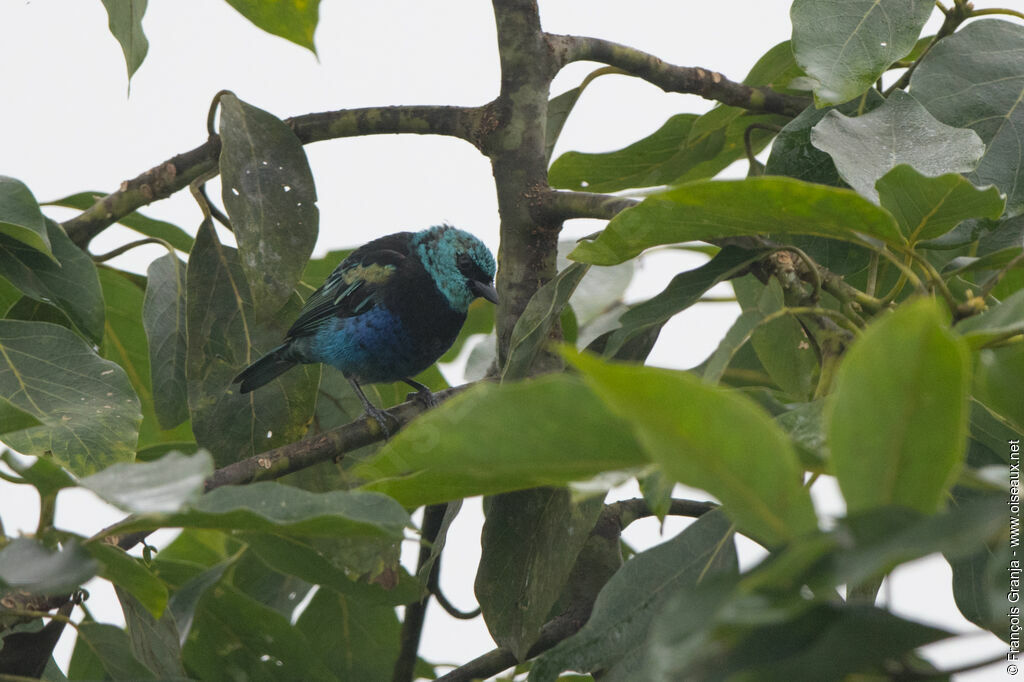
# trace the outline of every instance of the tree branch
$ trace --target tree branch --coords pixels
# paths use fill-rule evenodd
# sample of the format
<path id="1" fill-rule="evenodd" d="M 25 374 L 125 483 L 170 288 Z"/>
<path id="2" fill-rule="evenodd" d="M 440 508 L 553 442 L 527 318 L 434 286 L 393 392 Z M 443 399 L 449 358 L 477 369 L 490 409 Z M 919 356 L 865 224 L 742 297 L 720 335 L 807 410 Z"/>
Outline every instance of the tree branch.
<path id="1" fill-rule="evenodd" d="M 638 204 L 639 200 L 626 197 L 605 194 L 570 191 L 548 190 L 539 195 L 538 202 L 541 210 L 548 220 L 561 221 L 577 218 L 592 218 L 609 220 L 622 211 Z"/>
<path id="2" fill-rule="evenodd" d="M 402 133 L 447 135 L 465 140 L 479 148 L 483 137 L 482 125 L 484 108 L 423 105 L 360 108 L 308 114 L 285 119 L 303 144 L 346 137 L 380 134 Z M 220 136 L 211 136 L 206 142 L 196 148 L 172 158 L 123 183 L 118 190 L 98 199 L 94 205 L 62 224 L 71 240 L 83 249 L 100 232 L 142 206 L 167 197 L 185 188 L 194 180 L 217 166 L 220 149 Z"/>
<path id="3" fill-rule="evenodd" d="M 698 67 L 683 67 L 670 64 L 652 55 L 633 48 L 598 38 L 549 34 L 548 39 L 563 65 L 576 61 L 593 61 L 613 66 L 653 84 L 668 92 L 694 94 L 729 105 L 755 111 L 762 111 L 794 117 L 812 103 L 808 97 L 783 94 L 766 87 L 753 87 L 732 81 L 717 72 Z"/>
<path id="4" fill-rule="evenodd" d="M 431 594 L 429 590 L 420 601 L 406 605 L 400 636 L 400 651 L 393 670 L 392 682 L 412 682 L 427 606 Z M 424 567 L 431 557 L 432 547 L 442 527 L 447 508 L 447 503 L 425 506 L 421 532 L 422 545 L 421 543 L 417 564 L 417 574 Z M 440 556 L 431 569 L 431 575 L 437 571 Z"/>

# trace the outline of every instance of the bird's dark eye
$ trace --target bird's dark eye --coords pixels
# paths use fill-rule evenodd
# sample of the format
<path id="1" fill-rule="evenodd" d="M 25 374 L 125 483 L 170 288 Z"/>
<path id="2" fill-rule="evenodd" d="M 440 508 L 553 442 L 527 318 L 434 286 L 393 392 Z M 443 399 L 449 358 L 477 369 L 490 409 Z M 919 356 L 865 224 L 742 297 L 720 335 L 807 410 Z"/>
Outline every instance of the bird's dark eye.
<path id="1" fill-rule="evenodd" d="M 468 275 L 475 269 L 479 269 L 479 268 L 470 256 L 466 253 L 458 253 L 456 260 L 456 264 L 459 271 L 464 275 Z"/>

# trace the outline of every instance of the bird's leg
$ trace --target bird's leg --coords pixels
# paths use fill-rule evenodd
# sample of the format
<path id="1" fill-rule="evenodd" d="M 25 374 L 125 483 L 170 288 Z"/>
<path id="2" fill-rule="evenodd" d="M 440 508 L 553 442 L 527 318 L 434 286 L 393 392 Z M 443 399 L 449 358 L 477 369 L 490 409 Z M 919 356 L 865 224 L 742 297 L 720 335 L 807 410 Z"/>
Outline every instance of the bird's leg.
<path id="1" fill-rule="evenodd" d="M 386 423 L 389 417 L 397 424 L 398 422 L 390 415 L 373 405 L 365 395 L 360 385 L 354 378 L 346 377 L 363 405 L 366 414 L 373 418 L 377 422 L 386 440 L 392 435 Z"/>
<path id="2" fill-rule="evenodd" d="M 436 407 L 439 403 L 434 395 L 428 387 L 418 382 L 408 378 L 401 380 L 416 389 L 416 393 L 411 393 L 407 395 L 406 400 L 416 400 L 427 408 Z"/>

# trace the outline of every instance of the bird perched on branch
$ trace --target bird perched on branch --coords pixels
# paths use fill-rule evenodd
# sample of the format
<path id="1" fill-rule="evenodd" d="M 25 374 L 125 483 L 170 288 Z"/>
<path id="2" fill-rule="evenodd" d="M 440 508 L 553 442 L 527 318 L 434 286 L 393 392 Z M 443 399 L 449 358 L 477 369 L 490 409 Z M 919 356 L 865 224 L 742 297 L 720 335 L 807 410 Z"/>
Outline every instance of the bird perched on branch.
<path id="1" fill-rule="evenodd" d="M 445 224 L 414 233 L 405 231 L 376 239 L 355 250 L 337 266 L 322 286 L 310 296 L 282 343 L 234 377 L 241 393 L 255 390 L 299 363 L 324 363 L 339 369 L 350 382 L 368 414 L 376 420 L 386 435 L 385 414 L 368 400 L 360 385 L 402 380 L 417 390 L 417 397 L 430 406 L 435 402 L 429 388 L 411 378 L 428 368 L 452 346 L 465 320 L 469 306 L 477 296 L 497 304 L 497 294 L 493 284 L 496 267 L 492 253 L 475 236 Z"/>

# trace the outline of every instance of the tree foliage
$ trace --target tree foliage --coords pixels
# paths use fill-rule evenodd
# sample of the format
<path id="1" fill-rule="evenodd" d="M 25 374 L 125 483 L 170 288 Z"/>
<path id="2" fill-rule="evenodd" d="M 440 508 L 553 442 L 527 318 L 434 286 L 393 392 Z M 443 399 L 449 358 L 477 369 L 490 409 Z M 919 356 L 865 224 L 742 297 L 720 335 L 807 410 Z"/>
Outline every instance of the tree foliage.
<path id="1" fill-rule="evenodd" d="M 853 674 L 942 676 L 914 650 L 953 635 L 875 606 L 876 587 L 897 565 L 940 552 L 952 567 L 952 591 L 965 618 L 1008 640 L 1004 579 L 1010 559 L 1006 475 L 1024 427 L 1024 167 L 1024 17 L 1017 11 L 903 0 L 860 1 L 794 0 L 792 39 L 769 50 L 741 83 L 592 37 L 545 34 L 533 0 L 494 2 L 503 84 L 496 100 L 475 107 L 397 106 L 300 115 L 283 121 L 226 91 L 214 99 L 209 140 L 104 194 L 86 191 L 55 202 L 81 211 L 62 225 L 52 221 L 23 182 L 0 176 L 0 439 L 33 462 L 4 453 L 4 484 L 33 486 L 41 498 L 41 523 L 34 537 L 0 537 L 0 672 L 59 679 L 50 654 L 85 581 L 98 575 L 115 585 L 127 626 L 80 622 L 69 678 L 409 679 L 441 673 L 416 655 L 424 604 L 437 594 L 437 568 L 448 526 L 465 497 L 488 496 L 475 593 L 497 649 L 450 672 L 444 679 L 484 678 L 519 664 L 533 681 L 557 680 L 564 671 L 602 672 L 601 680 L 842 678 Z M 446 401 L 426 413 L 397 387 L 377 386 L 378 397 L 405 428 L 386 443 L 336 371 L 306 365 L 258 392 L 240 396 L 229 383 L 239 369 L 277 343 L 300 304 L 343 254 L 309 259 L 317 234 L 316 188 L 302 146 L 316 140 L 381 133 L 441 134 L 467 140 L 492 162 L 501 217 L 498 312 L 479 302 L 448 357 L 456 357 L 472 335 L 490 334 L 470 360 L 470 386 L 449 388 L 435 368 L 418 377 Z M 677 113 L 648 138 L 604 154 L 550 153 L 580 93 L 594 77 L 614 71 L 717 102 L 708 114 Z M 743 311 L 707 361 L 687 372 L 643 365 L 663 325 L 722 281 L 731 281 Z M 696 243 L 710 258 L 646 301 L 624 303 L 635 260 L 649 249 Z M 258 27 L 312 50 L 319 2 L 228 1 Z M 124 520 L 87 538 L 53 526 L 53 510 L 60 490 L 78 485 L 125 511 Z M 109 267 L 88 248 L 91 239 L 116 221 L 127 226 L 166 249 L 143 276 Z M 131 76 L 145 57 L 144 0 L 104 3 Z M 679 536 L 624 558 L 620 531 L 641 516 L 699 516 Z M 149 202 L 190 189 L 205 214 L 196 231 L 137 214 Z M 820 517 L 808 493 L 822 475 L 836 477 L 848 511 L 832 524 Z M 604 64 L 577 88 L 551 97 L 551 78 L 576 60 Z M 581 216 L 609 221 L 599 233 L 575 245 L 558 242 L 563 221 Z M 767 560 L 742 572 L 735 556 L 738 533 L 768 549 Z M 415 576 L 398 565 L 398 545 L 412 531 L 424 542 Z M 183 532 L 160 553 L 127 551 L 165 526 Z M 644 498 L 605 505 L 608 486 L 638 478 Z M 705 491 L 721 505 L 671 498 L 676 481 Z M 725 167 L 746 156 L 750 174 L 743 181 L 714 179 Z M 224 195 L 211 203 L 201 185 L 219 172 Z M 214 220 L 230 225 L 238 248 L 224 244 Z M 935 11 L 945 15 L 936 35 L 920 35 Z M 422 527 L 414 532 L 409 511 L 426 505 Z M 611 192 L 645 190 L 641 199 Z"/>

